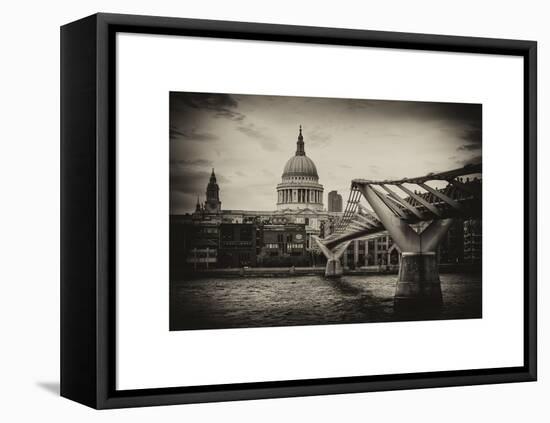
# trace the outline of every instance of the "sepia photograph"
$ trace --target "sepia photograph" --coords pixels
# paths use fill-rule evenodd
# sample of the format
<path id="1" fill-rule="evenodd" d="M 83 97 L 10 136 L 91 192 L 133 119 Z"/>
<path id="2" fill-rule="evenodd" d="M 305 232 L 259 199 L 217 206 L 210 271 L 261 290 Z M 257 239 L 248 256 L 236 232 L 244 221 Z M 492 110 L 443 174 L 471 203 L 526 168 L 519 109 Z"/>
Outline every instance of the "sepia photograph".
<path id="1" fill-rule="evenodd" d="M 300 97 L 219 93 L 170 92 L 169 144 L 170 150 L 170 254 L 169 327 L 170 331 L 461 319 L 482 319 L 482 104 L 339 98 Z"/>
<path id="2" fill-rule="evenodd" d="M 205 420 L 278 422 L 307 413 L 308 420 L 332 422 L 342 411 L 386 420 L 389 408 L 401 420 L 440 421 L 452 408 L 454 420 L 507 418 L 534 417 L 543 410 L 542 391 L 537 381 L 537 284 L 540 232 L 537 165 L 543 145 L 537 146 L 537 67 L 543 23 L 520 18 L 510 34 L 506 19 L 494 19 L 494 7 L 476 7 L 475 16 L 463 6 L 435 17 L 433 5 L 373 10 L 372 5 L 355 10 L 338 4 L 330 10 L 293 3 L 287 13 L 280 7 L 263 10 L 211 7 L 146 15 L 100 12 L 66 21 L 67 12 L 38 29 L 44 36 L 18 31 L 34 43 L 50 39 L 57 49 L 38 89 L 50 90 L 60 106 L 35 114 L 48 134 L 35 139 L 40 154 L 29 154 L 29 141 L 16 142 L 29 118 L 28 101 L 16 82 L 10 105 L 22 105 L 22 120 L 5 139 L 24 154 L 8 154 L 8 174 L 29 182 L 28 188 L 12 184 L 19 223 L 7 225 L 14 235 L 7 245 L 24 252 L 14 263 L 7 287 L 24 287 L 20 294 L 5 297 L 35 301 L 24 305 L 8 301 L 8 316 L 30 315 L 27 328 L 15 326 L 16 343 L 40 322 L 42 338 L 58 342 L 36 356 L 44 362 L 33 387 L 13 408 L 28 409 L 27 403 L 56 403 L 48 414 L 83 406 L 125 414 L 124 408 L 159 406 L 160 414 L 179 403 Z M 289 397 L 278 415 L 258 406 L 249 420 L 245 417 L 250 400 L 270 401 Z M 50 202 L 52 225 L 34 217 L 36 206 Z M 20 229 L 31 223 L 49 232 L 28 241 Z M 52 179 L 51 189 L 38 190 L 32 168 Z M 23 364 L 14 368 L 13 386 L 29 381 Z M 504 18 L 533 14 L 527 5 L 500 14 Z M 33 69 L 30 54 L 19 54 L 23 70 Z M 431 389 L 452 388 L 447 401 Z M 390 391 L 414 390 L 419 394 L 394 397 Z M 30 336 L 28 351 L 44 343 Z M 48 283 L 48 268 L 58 288 Z M 27 247 L 37 246 L 33 261 Z M 16 156 L 34 160 L 30 167 Z"/>

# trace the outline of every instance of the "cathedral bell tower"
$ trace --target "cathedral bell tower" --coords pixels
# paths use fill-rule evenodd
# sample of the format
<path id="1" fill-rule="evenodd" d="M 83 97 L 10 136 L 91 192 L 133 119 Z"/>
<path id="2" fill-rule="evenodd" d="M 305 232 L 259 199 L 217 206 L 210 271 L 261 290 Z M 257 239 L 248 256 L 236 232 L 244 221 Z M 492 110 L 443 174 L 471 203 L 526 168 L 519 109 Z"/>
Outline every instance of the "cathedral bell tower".
<path id="1" fill-rule="evenodd" d="M 212 171 L 209 182 L 207 186 L 205 208 L 205 212 L 210 213 L 214 213 L 216 214 L 221 212 L 221 203 L 219 199 L 219 186 L 218 186 L 214 170 L 212 167 Z"/>

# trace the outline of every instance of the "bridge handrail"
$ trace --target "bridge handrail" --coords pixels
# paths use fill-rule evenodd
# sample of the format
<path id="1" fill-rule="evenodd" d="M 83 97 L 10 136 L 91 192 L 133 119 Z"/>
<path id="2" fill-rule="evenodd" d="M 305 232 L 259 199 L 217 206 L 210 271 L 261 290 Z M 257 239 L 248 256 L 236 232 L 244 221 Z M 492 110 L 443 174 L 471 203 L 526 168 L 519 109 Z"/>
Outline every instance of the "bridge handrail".
<path id="1" fill-rule="evenodd" d="M 453 179 L 459 176 L 481 173 L 482 168 L 482 164 L 469 164 L 464 167 L 442 172 L 434 173 L 430 173 L 426 175 L 418 177 L 397 179 L 398 180 L 379 180 L 357 179 L 352 179 L 352 185 L 357 184 L 369 184 L 373 185 L 388 184 L 393 185 L 405 183 L 411 183 L 416 184 L 434 180 L 446 180 Z"/>
<path id="2" fill-rule="evenodd" d="M 368 211 L 367 215 L 371 217 L 376 215 L 360 204 L 361 194 L 360 185 L 370 185 L 372 190 L 391 208 L 398 217 L 411 219 L 406 215 L 424 218 L 424 211 L 432 215 L 436 212 L 436 217 L 441 216 L 440 212 L 436 206 L 446 205 L 461 211 L 463 206 L 457 202 L 480 194 L 481 179 L 474 178 L 465 182 L 457 177 L 481 173 L 482 164 L 471 164 L 460 168 L 438 173 L 430 173 L 424 176 L 413 178 L 404 178 L 397 180 L 382 180 L 352 179 L 350 192 L 343 215 L 332 224 L 333 231 L 329 234 L 334 240 L 335 236 L 344 234 L 349 227 L 357 228 L 365 226 L 359 215 Z M 444 180 L 449 183 L 443 188 L 434 188 L 425 185 L 426 181 Z M 395 198 L 397 194 L 388 189 L 386 185 L 394 186 L 410 194 L 404 197 Z M 419 185 L 426 192 L 418 192 L 414 189 L 414 197 L 412 192 L 401 185 L 405 183 Z M 373 231 L 381 224 L 376 217 L 377 222 L 373 224 Z M 418 210 L 411 213 L 411 206 Z M 369 232 L 366 228 L 363 232 Z M 383 189 L 386 193 L 379 191 Z"/>

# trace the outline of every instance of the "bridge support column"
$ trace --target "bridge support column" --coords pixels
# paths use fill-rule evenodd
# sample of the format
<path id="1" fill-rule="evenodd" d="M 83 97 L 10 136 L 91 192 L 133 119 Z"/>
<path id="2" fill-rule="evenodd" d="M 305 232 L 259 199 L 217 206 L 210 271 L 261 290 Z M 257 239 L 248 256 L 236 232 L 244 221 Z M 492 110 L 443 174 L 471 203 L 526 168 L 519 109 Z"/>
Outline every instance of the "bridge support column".
<path id="1" fill-rule="evenodd" d="M 399 217 L 394 214 L 384 203 L 369 185 L 361 185 L 359 188 L 368 202 L 371 206 L 380 220 L 402 252 L 398 278 L 394 299 L 394 304 L 396 308 L 439 306 L 442 301 L 441 286 L 439 276 L 439 265 L 437 251 L 439 245 L 444 238 L 454 219 L 433 220 L 422 232 L 418 233 Z"/>
<path id="2" fill-rule="evenodd" d="M 401 260 L 394 298 L 394 305 L 399 308 L 418 305 L 435 306 L 441 304 L 442 298 L 441 287 L 438 268 L 439 263 L 435 252 L 413 253 L 415 252 L 402 252 Z"/>
<path id="3" fill-rule="evenodd" d="M 346 241 L 338 245 L 332 249 L 329 249 L 317 236 L 313 236 L 313 238 L 327 259 L 327 262 L 325 270 L 325 277 L 333 278 L 334 277 L 341 277 L 343 274 L 343 268 L 341 264 L 340 259 L 342 255 L 345 251 L 351 241 Z"/>
<path id="4" fill-rule="evenodd" d="M 343 275 L 343 269 L 339 259 L 329 258 L 327 260 L 325 272 L 325 277 L 339 277 Z"/>

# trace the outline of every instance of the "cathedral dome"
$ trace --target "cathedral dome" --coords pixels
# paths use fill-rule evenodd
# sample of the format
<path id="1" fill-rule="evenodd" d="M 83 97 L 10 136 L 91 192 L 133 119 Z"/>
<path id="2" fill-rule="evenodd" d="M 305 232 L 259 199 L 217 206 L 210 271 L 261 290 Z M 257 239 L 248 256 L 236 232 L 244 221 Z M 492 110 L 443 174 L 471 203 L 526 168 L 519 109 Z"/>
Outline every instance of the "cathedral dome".
<path id="1" fill-rule="evenodd" d="M 285 165 L 282 177 L 282 181 L 277 186 L 277 209 L 285 211 L 292 210 L 310 210 L 321 211 L 323 208 L 323 185 L 319 184 L 319 179 L 316 166 L 312 160 L 306 156 L 304 145 L 304 139 L 302 133 L 302 127 L 300 126 L 296 152 L 294 156 L 289 159 Z"/>
<path id="2" fill-rule="evenodd" d="M 318 180 L 318 175 L 316 167 L 313 161 L 307 156 L 303 155 L 304 156 L 294 156 L 289 159 L 286 164 L 284 168 L 283 174 L 283 178 L 297 176 L 312 177 Z"/>
<path id="3" fill-rule="evenodd" d="M 282 178 L 296 177 L 302 177 L 318 179 L 318 175 L 316 167 L 314 163 L 307 155 L 306 157 L 301 125 L 297 143 L 297 149 L 295 155 L 288 160 L 284 168 Z"/>

